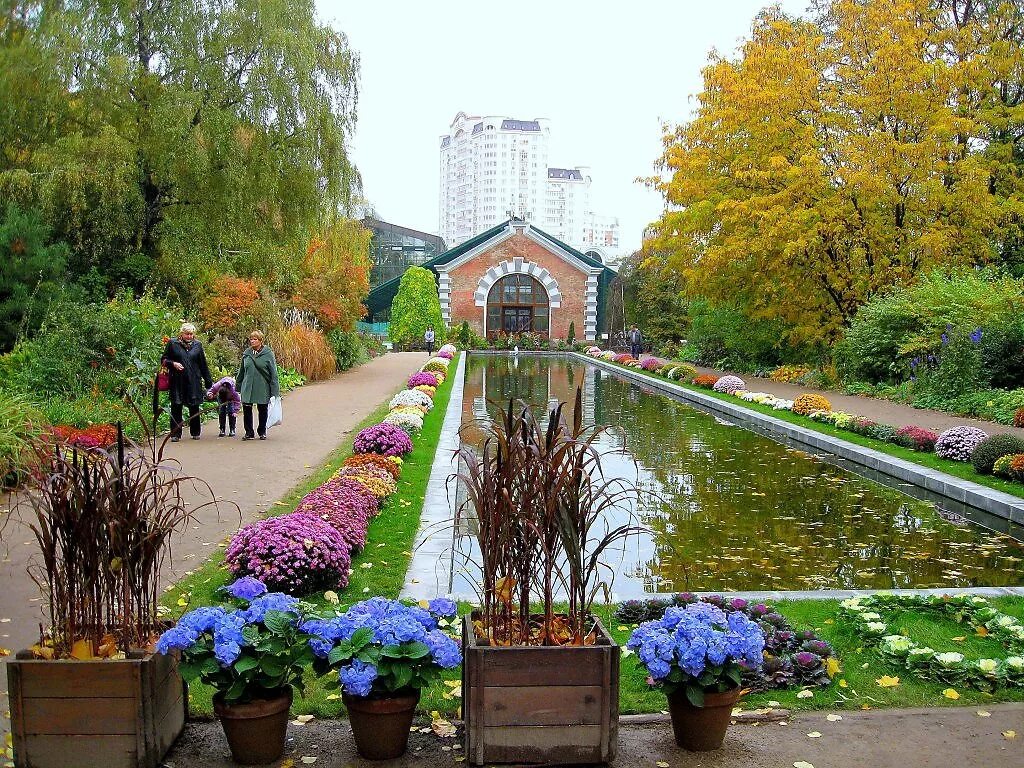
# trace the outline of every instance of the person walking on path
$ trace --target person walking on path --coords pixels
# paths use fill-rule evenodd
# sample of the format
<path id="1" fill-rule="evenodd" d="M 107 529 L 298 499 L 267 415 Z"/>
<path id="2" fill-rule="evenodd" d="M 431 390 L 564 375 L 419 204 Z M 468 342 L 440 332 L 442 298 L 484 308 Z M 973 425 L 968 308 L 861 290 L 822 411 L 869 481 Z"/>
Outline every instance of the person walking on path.
<path id="1" fill-rule="evenodd" d="M 168 341 L 163 354 L 162 363 L 167 369 L 169 377 L 169 389 L 171 433 L 171 442 L 178 442 L 182 436 L 183 418 L 183 408 L 187 406 L 189 413 L 189 431 L 192 439 L 199 440 L 201 433 L 200 406 L 205 397 L 205 392 L 213 383 L 202 344 L 195 338 L 196 328 L 192 323 L 183 323 L 180 329 L 178 338 Z"/>
<path id="2" fill-rule="evenodd" d="M 271 398 L 280 396 L 280 388 L 276 361 L 273 351 L 264 342 L 264 334 L 258 330 L 253 330 L 249 336 L 250 347 L 243 352 L 241 363 L 236 379 L 237 388 L 242 402 L 244 434 L 242 440 L 252 440 L 258 435 L 260 440 L 266 440 L 268 405 Z M 253 415 L 252 411 L 254 404 L 258 412 L 258 424 L 255 434 L 253 427 Z"/>
<path id="3" fill-rule="evenodd" d="M 432 355 L 435 341 L 435 333 L 432 326 L 428 325 L 424 335 L 424 339 L 428 355 L 428 357 Z"/>
<path id="4" fill-rule="evenodd" d="M 640 358 L 642 352 L 643 342 L 643 336 L 635 324 L 634 324 L 627 335 L 630 348 L 630 353 L 633 358 L 638 359 Z"/>
<path id="5" fill-rule="evenodd" d="M 207 392 L 207 399 L 218 402 L 219 433 L 218 437 L 226 437 L 226 427 L 230 430 L 228 437 L 235 437 L 236 431 L 236 416 L 241 408 L 241 399 L 236 387 L 235 379 L 230 376 L 226 376 L 216 382 Z"/>

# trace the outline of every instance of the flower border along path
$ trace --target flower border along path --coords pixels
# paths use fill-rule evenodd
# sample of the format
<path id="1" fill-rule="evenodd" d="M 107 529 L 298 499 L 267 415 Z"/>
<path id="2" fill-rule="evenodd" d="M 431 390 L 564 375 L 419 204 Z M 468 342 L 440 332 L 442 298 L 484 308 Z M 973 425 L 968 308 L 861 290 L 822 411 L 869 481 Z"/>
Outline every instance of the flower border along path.
<path id="1" fill-rule="evenodd" d="M 434 395 L 434 408 L 423 417 L 423 429 L 415 438 L 413 451 L 405 457 L 397 492 L 390 497 L 370 524 L 365 548 L 352 556 L 349 584 L 338 596 L 340 606 L 344 607 L 372 595 L 398 597 L 408 566 L 443 420 L 452 391 L 453 377 L 449 375 Z M 163 602 L 174 616 L 200 605 L 220 603 L 218 590 L 232 579 L 221 552 L 166 593 Z M 354 451 L 347 435 L 344 442 L 310 478 L 274 504 L 270 516 L 290 513 L 304 496 L 327 481 Z M 338 716 L 342 709 L 339 696 L 329 693 L 311 678 L 304 698 L 297 699 L 292 708 L 293 713 L 321 716 Z M 212 714 L 212 690 L 203 686 L 190 686 L 190 710 L 193 715 L 208 716 Z M 391 394 L 349 434 L 354 435 L 363 429 L 382 422 L 389 413 Z M 325 606 L 331 602 L 321 594 L 305 598 L 309 602 Z"/>

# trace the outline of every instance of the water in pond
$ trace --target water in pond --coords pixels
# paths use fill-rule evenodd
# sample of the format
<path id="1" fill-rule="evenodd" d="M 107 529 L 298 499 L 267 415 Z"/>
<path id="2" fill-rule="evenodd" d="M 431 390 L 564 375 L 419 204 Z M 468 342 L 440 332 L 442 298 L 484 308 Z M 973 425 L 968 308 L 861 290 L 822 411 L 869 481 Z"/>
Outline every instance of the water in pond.
<path id="1" fill-rule="evenodd" d="M 543 407 L 558 400 L 571 401 L 577 387 L 583 387 L 586 423 L 622 426 L 627 449 L 635 456 L 644 493 L 636 513 L 650 532 L 633 538 L 611 558 L 616 571 L 614 592 L 617 599 L 668 591 L 999 586 L 1024 584 L 1024 543 L 969 523 L 956 524 L 941 517 L 934 505 L 863 478 L 819 458 L 785 446 L 658 393 L 650 392 L 602 368 L 562 358 L 473 356 L 468 361 L 463 406 L 463 425 L 488 416 L 488 401 L 508 401 L 511 396 Z M 473 594 L 471 568 L 460 565 L 472 551 L 471 520 L 462 520 L 454 544 L 456 555 L 448 589 L 461 594 Z M 602 437 L 606 472 L 635 476 L 633 464 L 612 451 L 621 447 L 621 437 L 607 431 Z M 477 444 L 483 437 L 477 429 L 465 429 L 464 440 Z"/>

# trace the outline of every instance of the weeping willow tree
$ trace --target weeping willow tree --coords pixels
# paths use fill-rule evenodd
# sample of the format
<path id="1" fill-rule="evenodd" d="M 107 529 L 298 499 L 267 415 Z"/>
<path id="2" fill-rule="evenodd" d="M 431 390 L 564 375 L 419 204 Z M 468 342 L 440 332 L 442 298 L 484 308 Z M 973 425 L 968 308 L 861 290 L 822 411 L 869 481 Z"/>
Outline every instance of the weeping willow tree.
<path id="1" fill-rule="evenodd" d="M 158 273 L 187 292 L 211 272 L 228 269 L 255 276 L 294 271 L 311 233 L 334 221 L 350 204 L 360 182 L 345 148 L 356 119 L 358 60 L 344 34 L 317 21 L 313 0 L 71 0 L 8 4 L 0 22 L 0 201 L 41 209 L 58 238 L 71 244 L 70 271 L 79 276 L 97 270 L 119 282 L 143 283 Z"/>

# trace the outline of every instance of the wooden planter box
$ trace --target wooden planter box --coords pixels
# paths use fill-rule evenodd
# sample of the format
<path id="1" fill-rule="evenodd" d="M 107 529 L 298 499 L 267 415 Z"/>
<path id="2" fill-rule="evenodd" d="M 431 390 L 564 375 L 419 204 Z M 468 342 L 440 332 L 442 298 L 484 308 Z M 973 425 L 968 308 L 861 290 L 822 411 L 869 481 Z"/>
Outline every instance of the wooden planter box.
<path id="1" fill-rule="evenodd" d="M 39 660 L 29 652 L 19 652 L 7 665 L 16 768 L 136 768 L 156 768 L 184 728 L 187 698 L 176 658 L 157 654 L 132 654 L 128 659 L 112 661 Z"/>
<path id="2" fill-rule="evenodd" d="M 466 757 L 472 764 L 501 763 L 565 764 L 610 762 L 616 757 L 618 732 L 620 648 L 599 622 L 597 645 L 580 647 L 499 647 L 478 644 L 472 626 L 474 615 L 463 618 L 463 647 L 464 653 L 462 691 Z"/>

